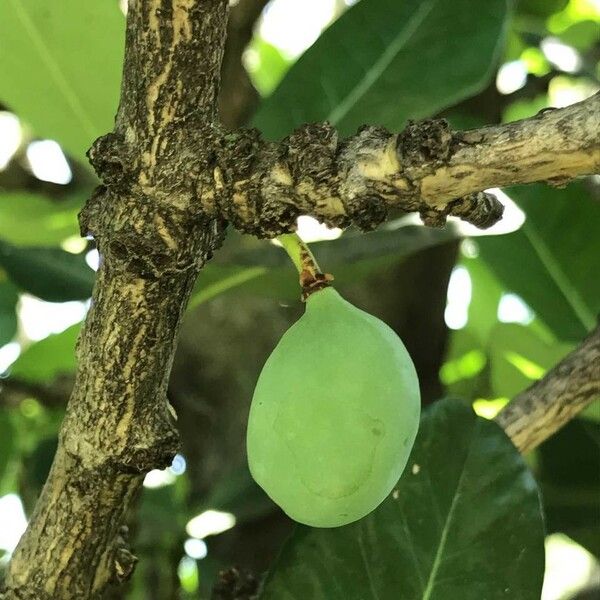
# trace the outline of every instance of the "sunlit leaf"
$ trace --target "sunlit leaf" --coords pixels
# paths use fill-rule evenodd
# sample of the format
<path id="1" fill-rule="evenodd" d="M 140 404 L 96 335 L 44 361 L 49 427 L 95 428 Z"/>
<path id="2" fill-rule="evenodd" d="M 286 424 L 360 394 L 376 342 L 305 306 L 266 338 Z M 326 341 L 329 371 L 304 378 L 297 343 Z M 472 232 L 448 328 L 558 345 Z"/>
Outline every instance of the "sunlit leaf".
<path id="1" fill-rule="evenodd" d="M 522 600 L 540 600 L 544 566 L 544 530 L 538 493 L 534 480 L 523 459 L 501 429 L 493 422 L 475 416 L 470 407 L 457 400 L 438 401 L 426 412 L 407 468 L 390 497 L 375 511 L 355 524 L 333 529 L 315 529 L 300 527 L 285 547 L 267 579 L 261 600 L 304 600 L 309 597 L 333 600 L 497 600 L 511 598 Z"/>
<path id="2" fill-rule="evenodd" d="M 61 0 L 57 2 L 42 0 L 1 0 L 0 5 L 0 100 L 34 127 L 35 135 L 56 140 L 75 158 L 85 160 L 84 154 L 94 139 L 112 129 L 113 118 L 117 107 L 124 46 L 124 18 L 116 1 L 99 1 Z"/>
<path id="3" fill-rule="evenodd" d="M 508 11 L 506 0 L 457 0 L 450 2 L 443 0 L 402 1 L 393 0 L 362 0 L 342 15 L 293 66 L 275 92 L 264 101 L 253 122 L 269 138 L 280 138 L 302 123 L 326 120 L 335 125 L 343 135 L 351 134 L 362 124 L 382 125 L 395 130 L 400 129 L 408 119 L 426 117 L 480 90 L 490 78 L 500 44 Z"/>

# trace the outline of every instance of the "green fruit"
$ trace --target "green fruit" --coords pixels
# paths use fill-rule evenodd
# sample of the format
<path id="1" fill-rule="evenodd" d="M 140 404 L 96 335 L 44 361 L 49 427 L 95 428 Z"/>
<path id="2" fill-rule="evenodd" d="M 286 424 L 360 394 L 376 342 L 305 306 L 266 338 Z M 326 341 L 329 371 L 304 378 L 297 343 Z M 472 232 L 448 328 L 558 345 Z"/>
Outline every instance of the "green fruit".
<path id="1" fill-rule="evenodd" d="M 360 519 L 379 505 L 397 482 L 405 466 L 417 432 L 420 412 L 419 384 L 412 361 L 399 337 L 383 322 L 348 303 L 332 287 L 311 294 L 307 301 L 305 314 L 284 335 L 264 366 L 258 381 L 251 406 L 247 435 L 248 461 L 253 478 L 289 516 L 299 522 L 316 527 L 337 527 Z"/>

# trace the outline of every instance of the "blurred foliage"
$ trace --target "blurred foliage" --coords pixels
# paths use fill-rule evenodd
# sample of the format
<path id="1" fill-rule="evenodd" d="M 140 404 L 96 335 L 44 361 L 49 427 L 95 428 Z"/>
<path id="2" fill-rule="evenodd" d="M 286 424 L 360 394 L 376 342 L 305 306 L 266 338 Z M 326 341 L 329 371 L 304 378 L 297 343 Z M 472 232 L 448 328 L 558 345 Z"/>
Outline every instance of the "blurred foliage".
<path id="1" fill-rule="evenodd" d="M 0 495 L 18 492 L 30 512 L 51 463 L 64 406 L 73 377 L 78 324 L 38 341 L 29 340 L 18 320 L 20 295 L 25 292 L 51 302 L 89 298 L 94 276 L 84 256 L 66 251 L 79 230 L 76 216 L 96 181 L 83 156 L 93 139 L 109 130 L 117 104 L 125 21 L 116 1 L 47 3 L 40 0 L 11 0 L 0 3 L 0 103 L 22 120 L 24 141 L 0 178 L 0 349 L 13 340 L 22 352 L 0 381 Z M 515 0 L 510 20 L 505 0 L 418 1 L 362 0 L 342 14 L 295 63 L 260 35 L 260 26 L 243 59 L 263 100 L 253 122 L 269 137 L 281 137 L 305 121 L 331 120 L 347 135 L 365 122 L 399 129 L 408 118 L 432 117 L 444 108 L 457 128 L 525 118 L 565 98 L 573 101 L 598 87 L 600 53 L 598 4 L 591 0 Z M 412 585 L 438 571 L 430 597 L 469 598 L 452 587 L 453 581 L 478 580 L 474 597 L 501 597 L 499 572 L 522 592 L 519 598 L 539 597 L 542 529 L 533 480 L 503 434 L 454 401 L 442 401 L 427 412 L 411 464 L 419 464 L 420 475 L 407 470 L 394 494 L 372 515 L 357 524 L 331 531 L 297 530 L 268 577 L 266 597 L 278 597 L 283 586 L 293 598 L 306 598 L 304 585 L 314 585 L 331 597 L 413 598 L 398 583 L 405 572 Z M 600 205 L 597 181 L 582 181 L 557 190 L 543 184 L 506 190 L 525 214 L 524 226 L 512 233 L 463 240 L 458 266 L 467 269 L 472 290 L 466 326 L 452 332 L 440 376 L 449 393 L 476 405 L 478 412 L 491 415 L 508 399 L 535 381 L 581 340 L 600 313 L 600 279 L 598 275 Z M 126 593 L 132 599 L 207 598 L 218 571 L 234 564 L 253 564 L 264 540 L 282 517 L 251 479 L 241 451 L 214 476 L 200 482 L 194 465 L 162 488 L 146 489 L 128 526 L 141 562 Z M 599 403 L 528 457 L 542 492 L 547 532 L 564 532 L 600 557 Z M 259 300 L 273 308 L 298 301 L 296 277 L 280 248 L 230 232 L 226 244 L 198 278 L 190 304 L 217 316 L 229 297 L 240 312 Z M 315 255 L 340 285 L 371 286 L 375 276 L 427 250 L 462 238 L 457 229 L 431 230 L 399 218 L 370 234 L 348 231 L 340 239 L 313 243 Z M 68 186 L 38 185 L 27 168 L 26 145 L 37 137 L 57 140 L 67 154 L 76 179 Z M 232 531 L 207 538 L 208 557 L 196 560 L 184 555 L 185 523 L 207 509 L 232 512 L 238 520 Z M 233 369 L 249 397 L 257 374 L 247 365 L 248 347 L 260 342 L 234 338 L 224 375 L 216 366 L 191 355 L 189 362 L 217 388 L 227 387 Z M 527 74 L 521 88 L 506 96 L 497 92 L 493 81 L 501 64 L 517 60 Z M 531 310 L 533 318 L 501 323 L 498 308 L 507 293 L 518 295 Z M 576 67 L 565 72 L 544 51 L 542 41 L 550 37 L 576 52 Z M 203 390 L 194 390 L 192 414 L 214 429 L 222 422 L 202 399 Z M 198 433 L 185 440 L 192 455 L 204 434 L 199 424 Z M 200 318 L 191 310 L 183 327 L 194 328 Z M 383 296 L 392 292 L 383 286 L 376 291 Z M 513 558 L 525 547 L 522 563 Z M 443 508 L 439 523 L 434 503 Z"/>
<path id="2" fill-rule="evenodd" d="M 124 18 L 116 1 L 82 3 L 77 0 L 63 0 L 59 3 L 50 4 L 42 0 L 28 0 L 24 2 L 11 0 L 0 5 L 0 99 L 34 127 L 37 135 L 58 140 L 73 157 L 84 162 L 84 155 L 92 142 L 111 128 L 118 97 L 123 55 Z M 81 24 L 93 24 L 94 35 L 90 35 L 90 30 Z"/>

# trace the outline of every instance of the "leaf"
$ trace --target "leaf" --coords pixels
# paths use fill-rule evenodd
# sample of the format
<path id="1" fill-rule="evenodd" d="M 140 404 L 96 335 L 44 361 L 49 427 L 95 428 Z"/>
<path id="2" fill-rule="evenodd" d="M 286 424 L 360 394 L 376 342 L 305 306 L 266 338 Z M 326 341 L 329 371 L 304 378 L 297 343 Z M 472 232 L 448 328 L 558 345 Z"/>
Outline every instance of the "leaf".
<path id="1" fill-rule="evenodd" d="M 280 138 L 302 123 L 326 120 L 336 126 L 342 135 L 348 135 L 365 123 L 384 126 L 398 131 L 409 118 L 416 119 L 429 116 L 479 91 L 490 78 L 504 28 L 508 10 L 506 0 L 488 0 L 484 3 L 473 0 L 420 0 L 362 0 L 347 11 L 325 31 L 312 47 L 295 63 L 274 93 L 263 102 L 253 122 L 268 139 Z"/>
<path id="2" fill-rule="evenodd" d="M 417 440 L 406 470 L 391 495 L 370 515 L 354 524 L 335 529 L 312 529 L 301 526 L 287 544 L 267 579 L 261 600 L 303 600 L 307 598 L 324 598 L 336 600 L 497 600 L 511 598 L 522 600 L 540 600 L 544 567 L 544 532 L 539 497 L 535 482 L 524 461 L 505 434 L 495 423 L 475 416 L 470 407 L 455 399 L 435 402 L 424 414 Z"/>
<path id="3" fill-rule="evenodd" d="M 502 287 L 493 273 L 482 259 L 476 258 L 474 259 L 463 259 L 462 264 L 468 270 L 472 286 L 472 296 L 468 311 L 468 322 L 467 327 L 477 338 L 481 344 L 487 344 L 491 329 L 497 323 L 497 310 L 502 294 Z"/>
<path id="4" fill-rule="evenodd" d="M 567 354 L 573 349 L 573 345 L 544 339 L 536 333 L 534 328 L 512 323 L 500 323 L 495 326 L 490 336 L 490 347 L 491 377 L 494 396 L 511 398 L 528 387 L 535 381 L 542 377 L 546 371 L 553 367 Z"/>
<path id="5" fill-rule="evenodd" d="M 575 418 L 540 446 L 538 453 L 537 479 L 540 483 L 549 532 L 563 532 L 600 558 L 600 424 Z"/>
<path id="6" fill-rule="evenodd" d="M 266 95 L 271 93 L 275 88 L 289 67 L 290 61 L 284 57 L 278 48 L 259 37 L 254 37 L 247 49 L 252 53 L 255 58 L 256 64 L 249 65 L 249 74 L 253 83 L 262 96 Z"/>
<path id="7" fill-rule="evenodd" d="M 75 255 L 55 247 L 27 247 L 19 248 L 0 240 L 0 266 L 4 268 L 14 283 L 24 291 L 34 295 L 46 301 L 57 302 L 88 299 L 91 295 L 95 274 L 86 263 L 84 254 Z"/>
<path id="8" fill-rule="evenodd" d="M 15 432 L 9 416 L 9 412 L 5 410 L 0 410 L 0 482 L 1 482 L 8 464 L 12 455 L 15 439 Z"/>
<path id="9" fill-rule="evenodd" d="M 577 182 L 560 191 L 541 184 L 511 189 L 509 193 L 526 213 L 526 220 L 521 229 L 508 235 L 483 237 L 477 239 L 481 256 L 507 289 L 520 295 L 557 337 L 563 340 L 579 340 L 596 325 L 596 316 L 600 311 L 600 278 L 598 274 L 598 258 L 600 254 L 600 239 L 596 227 L 600 220 L 600 203 L 593 200 L 587 192 L 583 183 Z"/>
<path id="10" fill-rule="evenodd" d="M 420 250 L 460 238 L 460 232 L 449 223 L 445 229 L 433 229 L 422 226 L 407 225 L 400 220 L 378 231 L 364 234 L 345 234 L 338 239 L 311 243 L 311 248 L 323 269 L 334 274 L 337 286 L 355 282 Z M 299 287 L 297 275 L 284 251 L 276 246 L 263 242 L 255 249 L 230 249 L 226 246 L 216 259 L 205 267 L 198 278 L 190 303 L 191 308 L 218 295 L 237 288 L 247 293 L 262 294 L 282 300 L 296 300 L 299 296 Z"/>
<path id="11" fill-rule="evenodd" d="M 3 276 L 0 271 L 0 347 L 10 342 L 16 334 L 17 328 L 17 323 L 16 306 L 18 299 L 18 293 L 16 287 L 8 280 L 2 280 Z"/>
<path id="12" fill-rule="evenodd" d="M 0 238 L 17 245 L 48 245 L 57 244 L 70 236 L 79 235 L 77 215 L 82 206 L 82 199 L 77 197 L 56 201 L 41 195 L 23 192 L 8 193 L 4 192 L 0 196 Z"/>
<path id="13" fill-rule="evenodd" d="M 50 335 L 42 340 L 33 344 L 26 349 L 13 364 L 10 369 L 9 376 L 15 378 L 38 383 L 48 383 L 60 375 L 74 372 L 76 365 L 75 346 L 82 324 L 76 324 L 57 334 Z"/>
<path id="14" fill-rule="evenodd" d="M 0 99 L 22 118 L 32 125 L 37 135 L 56 140 L 77 159 L 84 160 L 85 151 L 97 137 L 112 129 L 113 118 L 117 107 L 124 43 L 124 18 L 116 1 L 84 2 L 77 0 L 62 0 L 56 3 L 43 0 L 1 0 L 0 5 Z"/>

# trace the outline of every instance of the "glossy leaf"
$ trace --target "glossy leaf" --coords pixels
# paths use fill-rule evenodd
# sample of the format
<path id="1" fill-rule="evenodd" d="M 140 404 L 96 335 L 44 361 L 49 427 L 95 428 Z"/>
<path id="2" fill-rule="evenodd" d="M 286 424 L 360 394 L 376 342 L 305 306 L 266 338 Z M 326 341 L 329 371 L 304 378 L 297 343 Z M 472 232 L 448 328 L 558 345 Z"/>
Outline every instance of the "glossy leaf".
<path id="1" fill-rule="evenodd" d="M 5 242 L 0 242 L 0 265 L 8 274 L 11 280 L 21 289 L 46 301 L 57 302 L 90 298 L 94 280 L 94 273 L 87 264 L 83 254 L 77 255 L 52 247 L 17 247 Z"/>
<path id="2" fill-rule="evenodd" d="M 0 100 L 21 117 L 33 126 L 36 135 L 56 140 L 75 158 L 85 160 L 84 154 L 95 138 L 112 129 L 113 118 L 117 107 L 123 55 L 125 22 L 117 1 L 83 2 L 79 0 L 62 0 L 56 3 L 43 0 L 3 0 L 0 4 Z"/>
<path id="3" fill-rule="evenodd" d="M 596 325 L 596 316 L 600 311 L 600 278 L 598 274 L 598 258 L 600 254 L 600 237 L 597 232 L 600 221 L 600 203 L 592 199 L 582 183 L 573 183 L 564 189 L 555 189 L 543 184 L 509 190 L 510 194 L 525 212 L 527 217 L 521 229 L 511 234 L 497 237 L 493 236 L 477 239 L 481 256 L 507 289 L 520 295 L 557 337 L 564 340 L 578 340 Z"/>
<path id="4" fill-rule="evenodd" d="M 3 193 L 0 196 L 0 238 L 16 245 L 47 245 L 58 244 L 69 236 L 79 236 L 77 216 L 78 211 L 82 208 L 83 198 L 71 198 L 67 200 L 56 201 L 41 195 L 24 192 Z"/>
<path id="5" fill-rule="evenodd" d="M 0 273 L 0 347 L 12 340 L 17 330 L 17 325 L 16 306 L 18 299 L 18 292 L 15 286 L 10 281 L 6 280 L 4 275 Z"/>
<path id="6" fill-rule="evenodd" d="M 450 2 L 443 0 L 362 0 L 341 16 L 293 66 L 277 89 L 261 106 L 253 122 L 268 138 L 280 138 L 302 123 L 326 120 L 336 126 L 343 136 L 352 133 L 362 124 L 382 125 L 394 130 L 400 129 L 408 119 L 426 117 L 475 93 L 489 80 L 501 40 L 508 9 L 506 0 L 457 0 Z"/>
<path id="7" fill-rule="evenodd" d="M 51 335 L 29 346 L 10 367 L 9 375 L 16 378 L 37 383 L 46 383 L 61 375 L 73 372 L 76 366 L 75 347 L 81 326 L 79 323 L 58 334 Z"/>
<path id="8" fill-rule="evenodd" d="M 534 481 L 522 458 L 500 428 L 493 422 L 476 417 L 469 406 L 454 399 L 436 402 L 426 412 L 408 465 L 396 488 L 378 509 L 357 523 L 334 529 L 314 529 L 300 527 L 284 549 L 266 582 L 261 600 L 303 600 L 307 598 L 325 598 L 332 600 L 496 600 L 508 598 L 540 600 L 544 566 L 544 532 L 538 492 Z"/>

